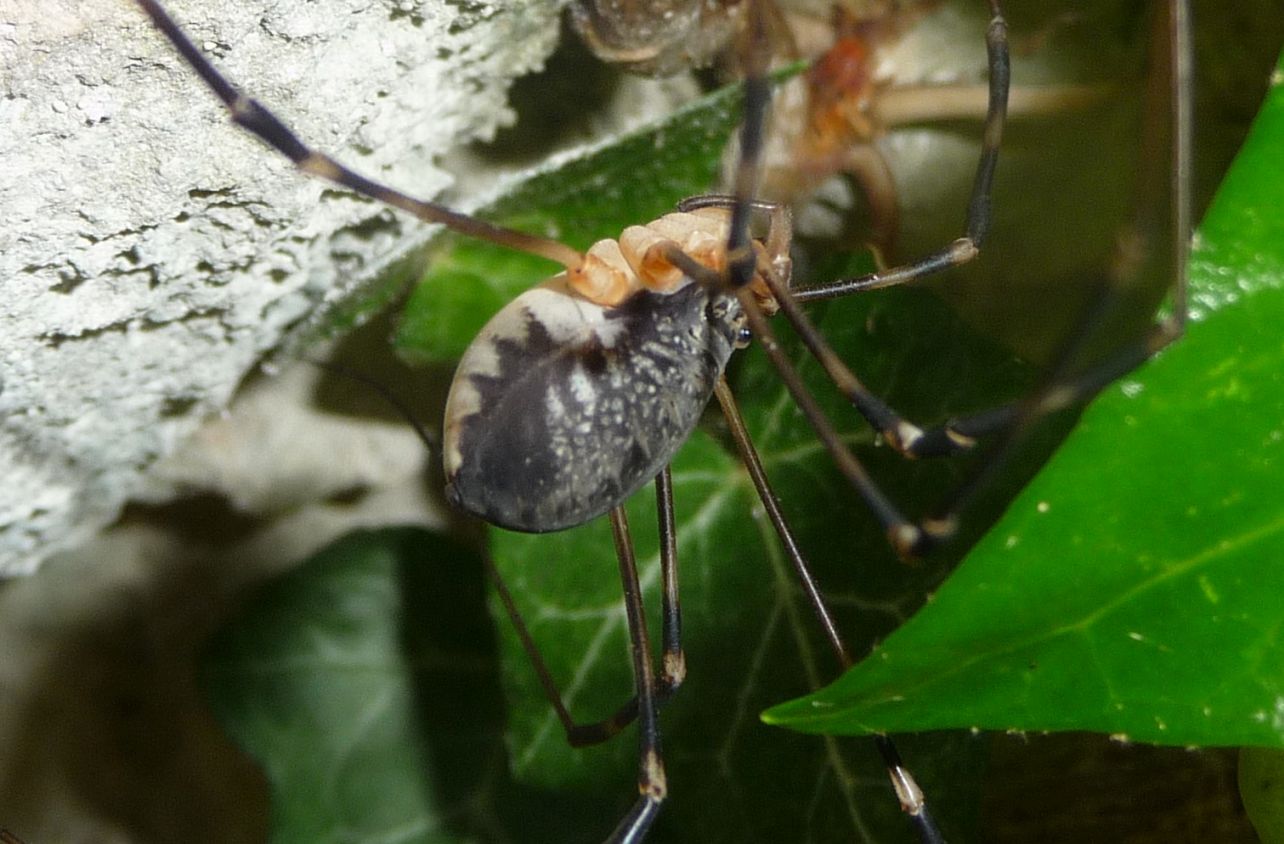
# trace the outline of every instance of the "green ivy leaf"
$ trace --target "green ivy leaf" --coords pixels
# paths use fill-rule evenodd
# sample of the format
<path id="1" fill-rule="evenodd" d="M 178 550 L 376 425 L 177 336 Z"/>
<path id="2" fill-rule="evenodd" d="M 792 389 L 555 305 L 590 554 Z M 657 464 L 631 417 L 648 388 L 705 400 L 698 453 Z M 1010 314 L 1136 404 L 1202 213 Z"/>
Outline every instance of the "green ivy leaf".
<path id="1" fill-rule="evenodd" d="M 275 844 L 410 842 L 437 844 L 514 837 L 524 841 L 591 840 L 597 832 L 584 800 L 523 787 L 510 779 L 502 740 L 504 717 L 493 631 L 485 607 L 482 569 L 475 553 L 450 540 L 416 528 L 353 533 L 260 591 L 208 646 L 201 669 L 214 712 L 236 742 L 262 764 L 272 789 L 271 841 Z"/>
<path id="2" fill-rule="evenodd" d="M 960 727 L 1029 730 L 1093 730 L 1161 744 L 1284 746 L 1284 660 L 1279 656 L 1284 617 L 1284 498 L 1280 494 L 1284 448 L 1284 218 L 1278 195 L 1284 180 L 1284 89 L 1277 82 L 1200 232 L 1192 266 L 1192 320 L 1187 337 L 1104 394 L 1085 414 L 1075 434 L 919 616 L 888 639 L 872 657 L 817 694 L 771 709 L 768 720 L 804 731 L 839 734 Z"/>
<path id="3" fill-rule="evenodd" d="M 258 594 L 209 647 L 203 670 L 213 707 L 236 741 L 262 763 L 274 789 L 272 840 L 308 842 L 396 840 L 455 841 L 446 820 L 461 808 L 433 791 L 428 752 L 434 740 L 470 745 L 479 767 L 467 778 L 478 779 L 498 751 L 487 730 L 502 717 L 497 709 L 435 720 L 430 716 L 448 700 L 434 692 L 449 688 L 469 700 L 478 696 L 467 686 L 484 682 L 485 671 L 468 672 L 466 665 L 486 662 L 488 631 L 456 607 L 480 601 L 480 584 L 466 552 L 423 533 L 405 531 L 348 538 Z M 414 564 L 416 556 L 455 562 L 451 570 Z M 443 629 L 457 635 L 438 650 L 433 635 Z"/>

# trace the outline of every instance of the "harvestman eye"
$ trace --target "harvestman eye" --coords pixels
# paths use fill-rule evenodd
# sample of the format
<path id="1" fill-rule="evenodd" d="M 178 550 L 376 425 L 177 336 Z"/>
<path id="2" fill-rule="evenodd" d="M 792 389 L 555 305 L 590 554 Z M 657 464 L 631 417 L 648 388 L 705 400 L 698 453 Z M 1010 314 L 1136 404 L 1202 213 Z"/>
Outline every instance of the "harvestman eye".
<path id="1" fill-rule="evenodd" d="M 666 466 L 693 428 L 711 396 L 717 396 L 737 449 L 840 666 L 854 661 L 780 509 L 723 375 L 728 359 L 752 332 L 843 476 L 863 497 L 898 552 L 908 557 L 950 537 L 972 487 L 965 487 L 946 508 L 923 520 L 911 520 L 876 486 L 803 384 L 765 319 L 779 310 L 852 407 L 897 450 L 912 458 L 958 453 L 993 433 L 1013 438 L 1036 416 L 1085 399 L 1181 333 L 1185 294 L 1178 288 L 1176 315 L 1103 365 L 1085 372 L 1054 374 L 1033 398 L 922 429 L 868 391 L 798 305 L 916 280 L 967 263 L 977 255 L 990 227 L 991 190 L 1006 113 L 1009 71 L 1006 24 L 997 0 L 990 0 L 984 141 L 962 232 L 954 242 L 918 260 L 876 274 L 803 286 L 791 283 L 789 212 L 758 199 L 755 187 L 769 89 L 764 76 L 767 14 L 761 3 L 672 4 L 674 9 L 714 16 L 711 38 L 738 41 L 746 94 L 734 195 L 690 197 L 674 212 L 595 244 L 584 254 L 555 241 L 491 225 L 368 180 L 305 144 L 275 115 L 231 86 L 155 0 L 137 1 L 228 109 L 233 120 L 293 162 L 298 169 L 454 230 L 559 262 L 565 270 L 515 299 L 486 325 L 460 361 L 447 403 L 443 442 L 448 497 L 454 505 L 498 525 L 528 532 L 557 531 L 608 513 L 614 531 L 629 631 L 636 693 L 608 719 L 584 725 L 573 720 L 506 587 L 496 574 L 496 587 L 572 745 L 602 742 L 636 720 L 639 726 L 638 797 L 607 841 L 639 841 L 647 834 L 668 793 L 658 725 L 659 703 L 682 683 L 686 669 L 680 637 L 672 485 Z M 659 674 L 653 666 L 636 562 L 622 502 L 653 477 L 656 481 L 661 541 L 663 656 Z M 577 19 L 603 49 L 619 49 L 621 61 L 675 62 L 673 31 L 663 30 L 658 44 L 634 37 L 648 30 L 637 18 L 612 18 L 613 5 L 580 0 Z M 1174 71 L 1175 240 L 1186 235 L 1188 136 L 1185 2 L 1170 0 Z M 921 841 L 943 841 L 923 794 L 888 737 L 874 740 L 898 798 Z M 725 39 L 718 28 L 731 19 L 737 39 Z M 1183 254 L 1177 248 L 1178 277 L 1184 278 Z"/>

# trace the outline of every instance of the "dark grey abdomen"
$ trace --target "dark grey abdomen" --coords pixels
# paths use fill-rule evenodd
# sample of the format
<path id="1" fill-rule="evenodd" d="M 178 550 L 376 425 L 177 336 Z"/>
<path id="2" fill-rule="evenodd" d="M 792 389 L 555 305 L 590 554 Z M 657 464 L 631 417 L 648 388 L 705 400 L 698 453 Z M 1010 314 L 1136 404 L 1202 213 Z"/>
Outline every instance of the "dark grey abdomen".
<path id="1" fill-rule="evenodd" d="M 478 394 L 479 411 L 461 421 L 458 433 L 459 462 L 446 487 L 451 503 L 498 526 L 529 532 L 548 532 L 578 525 L 610 510 L 656 475 L 693 430 L 733 349 L 738 304 L 720 296 L 716 315 L 707 307 L 708 295 L 698 285 L 689 284 L 670 295 L 640 292 L 617 308 L 596 310 L 597 325 L 573 345 L 557 342 L 538 316 L 523 306 L 525 331 L 492 340 L 498 360 L 497 373 L 465 375 Z M 508 307 L 523 307 L 521 298 Z"/>

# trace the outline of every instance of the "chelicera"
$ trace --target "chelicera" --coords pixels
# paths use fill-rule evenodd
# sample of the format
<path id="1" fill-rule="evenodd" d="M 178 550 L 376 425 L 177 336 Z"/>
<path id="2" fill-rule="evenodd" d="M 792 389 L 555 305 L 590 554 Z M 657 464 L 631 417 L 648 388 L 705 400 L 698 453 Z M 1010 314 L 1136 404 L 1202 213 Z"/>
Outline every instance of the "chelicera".
<path id="1" fill-rule="evenodd" d="M 1032 417 L 1082 400 L 1177 335 L 1180 322 L 1165 324 L 1105 366 L 1080 375 L 1059 373 L 1033 398 L 924 429 L 908 421 L 864 387 L 798 305 L 913 281 L 974 259 L 990 226 L 990 194 L 1006 112 L 1008 73 L 1007 27 L 997 0 L 991 0 L 987 38 L 989 78 L 984 138 L 963 233 L 949 245 L 918 260 L 883 272 L 810 286 L 794 286 L 789 255 L 791 222 L 786 208 L 754 198 L 768 90 L 762 62 L 747 58 L 745 113 L 734 194 L 690 197 L 672 213 L 580 252 L 555 241 L 491 225 L 366 179 L 305 144 L 269 110 L 238 92 L 207 60 L 156 0 L 137 2 L 230 111 L 232 120 L 288 158 L 299 169 L 450 229 L 559 262 L 565 271 L 516 298 L 487 324 L 461 360 L 447 404 L 443 443 L 448 499 L 458 508 L 500 526 L 527 532 L 558 531 L 609 513 L 614 532 L 630 633 L 636 694 L 608 719 L 583 725 L 572 720 L 502 581 L 498 590 L 536 667 L 545 690 L 573 745 L 603 741 L 636 719 L 639 726 L 639 795 L 608 841 L 637 841 L 646 836 L 667 795 L 658 719 L 659 703 L 682 683 L 686 669 L 680 637 L 670 459 L 690 434 L 711 396 L 717 397 L 761 501 L 800 578 L 803 591 L 841 666 L 854 661 L 778 506 L 722 373 L 733 352 L 756 337 L 841 472 L 866 501 L 897 551 L 908 558 L 950 537 L 969 490 L 928 519 L 908 520 L 876 486 L 808 392 L 775 338 L 766 318 L 780 310 L 840 391 L 891 447 L 912 458 L 969 451 L 981 436 L 1019 429 Z M 622 502 L 654 477 L 657 487 L 664 603 L 661 671 L 653 666 L 637 571 Z M 920 789 L 886 736 L 876 741 L 899 800 L 922 841 L 943 840 Z M 766 14 L 759 2 L 735 6 L 749 32 L 764 32 Z M 1173 0 L 1174 29 L 1184 33 L 1184 3 Z"/>

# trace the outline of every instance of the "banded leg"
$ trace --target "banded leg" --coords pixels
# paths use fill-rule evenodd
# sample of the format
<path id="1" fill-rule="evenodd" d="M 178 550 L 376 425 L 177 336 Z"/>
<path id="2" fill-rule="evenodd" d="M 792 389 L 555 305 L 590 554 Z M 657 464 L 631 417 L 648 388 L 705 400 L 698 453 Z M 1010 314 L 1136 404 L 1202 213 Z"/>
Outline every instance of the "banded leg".
<path id="1" fill-rule="evenodd" d="M 866 387 L 834 351 L 798 304 L 783 280 L 785 273 L 777 272 L 776 278 L 766 277 L 774 298 L 809 350 L 841 392 L 892 447 L 909 457 L 940 456 L 961 452 L 973 448 L 977 436 L 999 428 L 1013 416 L 1013 408 L 1002 408 L 951 420 L 937 427 L 924 429 L 907 420 Z M 762 211 L 772 215 L 766 246 L 767 252 L 777 267 L 787 265 L 787 248 L 790 238 L 788 209 L 775 203 L 754 200 L 744 204 L 748 209 Z M 734 196 L 706 195 L 689 198 L 679 203 L 679 210 L 686 211 L 704 207 L 735 207 L 740 203 Z M 668 257 L 672 263 L 686 267 L 688 274 L 704 279 L 704 284 L 719 284 L 718 280 L 670 251 Z"/>
<path id="2" fill-rule="evenodd" d="M 1092 339 L 1132 263 L 1126 256 L 1117 259 L 1093 311 L 1081 321 L 1078 333 L 1046 381 L 1029 399 L 991 410 L 1001 434 L 989 458 L 946 499 L 936 512 L 935 520 L 944 525 L 955 525 L 962 511 L 1008 460 L 1027 429 L 1044 415 L 1087 402 L 1106 387 L 1182 337 L 1188 316 L 1188 252 L 1191 235 L 1192 195 L 1191 189 L 1193 112 L 1192 49 L 1189 0 L 1170 0 L 1166 3 L 1169 60 L 1168 91 L 1170 123 L 1158 131 L 1167 130 L 1171 146 L 1168 189 L 1171 194 L 1169 256 L 1174 276 L 1170 313 L 1156 322 L 1139 338 L 1082 371 L 1073 368 L 1080 351 Z M 1145 197 L 1138 205 L 1136 229 L 1143 228 Z"/>
<path id="3" fill-rule="evenodd" d="M 919 261 L 877 274 L 812 286 L 775 291 L 781 310 L 842 393 L 891 446 L 911 457 L 951 454 L 973 448 L 977 430 L 986 431 L 995 424 L 983 417 L 924 430 L 902 416 L 871 392 L 833 351 L 797 304 L 906 283 L 971 261 L 976 257 L 991 225 L 991 193 L 1001 139 L 1006 120 L 1010 75 L 1007 28 L 998 0 L 990 0 L 992 16 L 986 36 L 989 73 L 988 98 L 982 148 L 968 206 L 963 236 L 947 247 Z"/>
<path id="4" fill-rule="evenodd" d="M 908 524 L 856 460 L 803 385 L 795 368 L 781 349 L 748 286 L 755 263 L 749 244 L 749 217 L 754 207 L 763 207 L 754 197 L 769 92 L 759 51 L 744 50 L 744 67 L 746 72 L 744 117 L 740 139 L 741 159 L 736 170 L 728 251 L 728 279 L 718 279 L 677 255 L 675 263 L 706 285 L 724 283 L 736 291 L 749 324 L 790 392 L 844 475 L 857 489 L 886 528 L 893 545 L 911 547 L 917 542 L 918 529 Z M 813 608 L 841 665 L 850 665 L 852 660 L 809 570 L 778 507 L 762 467 L 724 382 L 715 389 L 759 496 L 803 584 Z M 998 84 L 992 81 L 991 92 L 1000 87 L 999 107 L 992 106 L 987 138 L 993 140 L 992 154 L 982 157 L 969 213 L 967 235 L 982 240 L 989 224 L 989 195 L 1006 97 L 1006 29 L 996 0 L 992 1 L 995 21 L 991 26 L 991 56 L 1000 55 L 1002 67 Z M 895 791 L 921 840 L 929 844 L 943 842 L 943 837 L 926 804 L 925 796 L 901 761 L 892 739 L 882 735 L 875 741 Z M 756 3 L 749 4 L 750 35 L 744 41 L 751 44 L 755 25 L 760 26 L 762 15 Z M 772 267 L 764 275 L 780 283 Z M 783 284 L 777 284 L 785 298 L 789 295 Z M 931 268 L 932 257 L 924 265 Z"/>
<path id="5" fill-rule="evenodd" d="M 680 643 L 680 613 L 676 599 L 676 560 L 673 524 L 671 479 L 667 467 L 657 480 L 657 497 L 662 502 L 660 522 L 663 593 L 664 683 L 658 682 L 650 661 L 650 647 L 635 557 L 624 507 L 613 508 L 610 517 L 622 581 L 635 681 L 635 696 L 608 719 L 586 725 L 574 722 L 501 576 L 488 559 L 486 564 L 506 610 L 536 670 L 545 693 L 563 725 L 572 747 L 605 742 L 634 720 L 639 721 L 638 799 L 606 840 L 610 844 L 634 844 L 644 839 L 667 795 L 667 783 L 661 756 L 658 711 L 661 700 L 679 686 L 685 674 L 685 662 Z"/>
<path id="6" fill-rule="evenodd" d="M 990 0 L 991 17 L 986 36 L 988 63 L 988 101 L 983 133 L 982 150 L 973 183 L 962 236 L 949 245 L 919 260 L 881 272 L 794 290 L 797 301 L 810 301 L 840 297 L 856 292 L 877 289 L 902 284 L 960 266 L 975 259 L 991 225 L 991 193 L 1006 116 L 1010 83 L 1010 63 L 1006 22 L 998 0 Z"/>
<path id="7" fill-rule="evenodd" d="M 854 660 L 825 601 L 823 593 L 803 555 L 782 512 L 730 388 L 723 377 L 715 387 L 715 392 L 734 441 L 758 495 L 802 586 L 812 609 L 843 671 L 854 665 Z M 886 736 L 875 736 L 875 743 L 903 811 L 911 818 L 921 841 L 927 844 L 943 844 L 944 839 L 928 806 L 925 795 L 910 772 L 904 765 L 892 740 Z"/>
<path id="8" fill-rule="evenodd" d="M 681 642 L 681 612 L 678 592 L 676 538 L 671 472 L 667 465 L 656 478 L 657 517 L 659 526 L 662 600 L 662 641 L 661 674 L 655 685 L 655 696 L 661 704 L 683 683 L 686 673 L 685 655 Z M 605 719 L 594 722 L 578 723 L 570 713 L 539 649 L 506 583 L 488 556 L 484 564 L 508 616 L 535 670 L 543 692 L 563 727 L 568 744 L 576 748 L 606 742 L 638 718 L 640 697 L 636 694 Z M 616 535 L 617 553 L 620 547 L 620 537 Z M 633 554 L 630 543 L 627 550 L 631 558 Z"/>
<path id="9" fill-rule="evenodd" d="M 779 343 L 753 291 L 747 286 L 741 286 L 736 292 L 748 324 L 788 391 L 842 474 L 856 490 L 885 528 L 889 541 L 900 553 L 907 554 L 921 542 L 921 529 L 907 520 L 874 482 L 860 462 L 842 440 L 840 435 L 803 383 L 798 371 Z M 677 249 L 668 249 L 665 254 L 667 260 L 703 285 L 717 287 L 725 283 L 718 273 L 703 266 Z M 776 297 L 787 297 L 787 289 L 773 271 L 762 273 Z M 729 201 L 748 209 L 764 206 L 779 207 L 772 204 L 735 198 Z M 688 200 L 689 203 L 717 204 L 728 202 L 726 197 L 713 196 Z"/>
<path id="10" fill-rule="evenodd" d="M 292 162 L 301 172 L 342 186 L 359 194 L 407 212 L 427 222 L 442 224 L 454 231 L 548 259 L 571 269 L 579 268 L 584 260 L 579 252 L 559 242 L 493 225 L 451 210 L 439 204 L 411 197 L 389 186 L 363 177 L 328 156 L 309 147 L 269 109 L 243 94 L 222 75 L 184 33 L 158 0 L 136 0 L 183 58 L 227 108 L 232 122 L 251 133 Z"/>
<path id="11" fill-rule="evenodd" d="M 661 755 L 656 680 L 651 664 L 650 649 L 640 583 L 624 508 L 620 505 L 611 511 L 610 516 L 619 564 L 631 645 L 631 653 L 634 670 L 639 728 L 639 744 L 638 797 L 630 811 L 607 839 L 608 844 L 634 844 L 644 839 L 667 795 L 667 783 Z"/>
<path id="12" fill-rule="evenodd" d="M 695 202 L 730 205 L 733 209 L 728 248 L 730 273 L 727 281 L 738 293 L 749 323 L 790 392 L 841 471 L 874 512 L 898 553 L 908 557 L 925 544 L 925 534 L 939 539 L 946 526 L 932 519 L 920 525 L 912 524 L 876 486 L 803 385 L 797 371 L 779 347 L 762 311 L 744 289 L 753 271 L 752 253 L 748 251 L 750 213 L 767 205 L 753 199 L 768 98 L 761 60 L 746 54 L 745 117 L 741 131 L 742 158 L 736 170 L 735 197 L 709 197 Z M 953 452 L 972 448 L 976 440 L 948 425 L 926 432 L 903 418 L 865 387 L 831 348 L 795 301 L 784 279 L 768 271 L 765 275 L 780 308 L 822 366 L 862 415 L 897 449 L 910 456 Z M 951 247 L 912 266 L 921 268 L 910 273 L 883 274 L 898 283 L 957 264 L 949 255 L 974 254 L 990 225 L 990 194 L 1005 117 L 1009 79 L 1006 25 L 998 0 L 991 0 L 992 19 L 987 34 L 990 77 L 985 139 L 968 210 L 965 235 Z M 851 288 L 839 284 L 809 298 L 825 298 L 877 287 Z M 759 15 L 752 14 L 757 4 L 750 4 L 749 27 Z M 691 268 L 697 279 L 707 274 Z"/>
<path id="13" fill-rule="evenodd" d="M 777 302 L 808 348 L 843 393 L 890 445 L 910 458 L 953 454 L 975 448 L 979 437 L 1006 432 L 1006 439 L 1016 441 L 1030 420 L 1081 403 L 1180 336 L 1185 310 L 1184 253 L 1189 230 L 1189 188 L 1182 183 L 1189 172 L 1189 40 L 1184 3 L 1174 0 L 1170 4 L 1170 48 L 1173 58 L 1171 99 L 1173 103 L 1173 260 L 1178 275 L 1173 317 L 1154 327 L 1148 334 L 1099 365 L 1077 373 L 1070 365 L 1056 368 L 1032 398 L 952 419 L 928 430 L 911 423 L 867 389 L 836 354 L 798 306 L 798 302 L 838 295 L 838 287 L 825 286 L 823 296 L 788 290 L 782 279 L 766 276 Z M 953 535 L 958 513 L 973 494 L 970 489 L 962 489 L 949 505 L 918 524 L 910 524 L 875 487 L 852 455 L 839 442 L 835 431 L 807 395 L 791 364 L 777 348 L 772 332 L 754 304 L 741 297 L 750 322 L 777 370 L 838 465 L 884 525 L 895 549 L 903 556 L 915 556 Z M 980 163 L 969 210 L 969 231 L 979 224 L 982 235 L 988 226 L 989 184 L 994 169 L 996 150 L 987 148 Z M 991 67 L 1006 70 L 1006 48 L 997 34 L 1004 30 L 998 4 L 991 4 L 996 14 L 990 30 Z M 996 106 L 996 77 L 992 77 L 987 139 L 998 137 L 1003 109 Z M 993 456 L 981 473 L 991 475 L 1004 460 Z M 1080 333 L 1087 339 L 1092 333 L 1093 320 L 1084 320 Z M 848 293 L 886 285 L 844 288 Z M 983 487 L 980 478 L 965 487 Z M 995 455 L 1005 453 L 1011 446 L 1000 446 Z M 1120 261 L 1120 272 L 1126 270 L 1126 261 Z M 755 203 L 736 200 L 749 208 Z"/>
<path id="14" fill-rule="evenodd" d="M 959 264 L 975 255 L 990 227 L 990 196 L 1002 130 L 1006 121 L 1009 78 L 1006 27 L 998 3 L 991 3 L 993 17 L 987 35 L 990 76 L 988 87 L 983 149 L 974 180 L 963 237 L 947 248 L 912 265 L 857 279 L 777 292 L 777 300 L 807 346 L 843 394 L 892 447 L 909 457 L 945 456 L 973 449 L 978 438 L 1007 428 L 1016 417 L 1020 402 L 953 419 L 926 429 L 906 419 L 869 390 L 833 351 L 796 303 L 831 298 L 906 282 Z M 1047 413 L 1092 395 L 1091 377 L 1081 385 L 1072 383 L 1050 395 Z M 1062 90 L 1034 105 L 1045 108 L 1057 104 L 1074 104 L 1077 100 L 1091 99 L 1092 92 Z M 717 204 L 717 198 L 710 197 L 704 204 Z M 746 140 L 749 150 L 758 146 Z M 747 182 L 748 177 L 740 176 L 737 181 Z"/>

